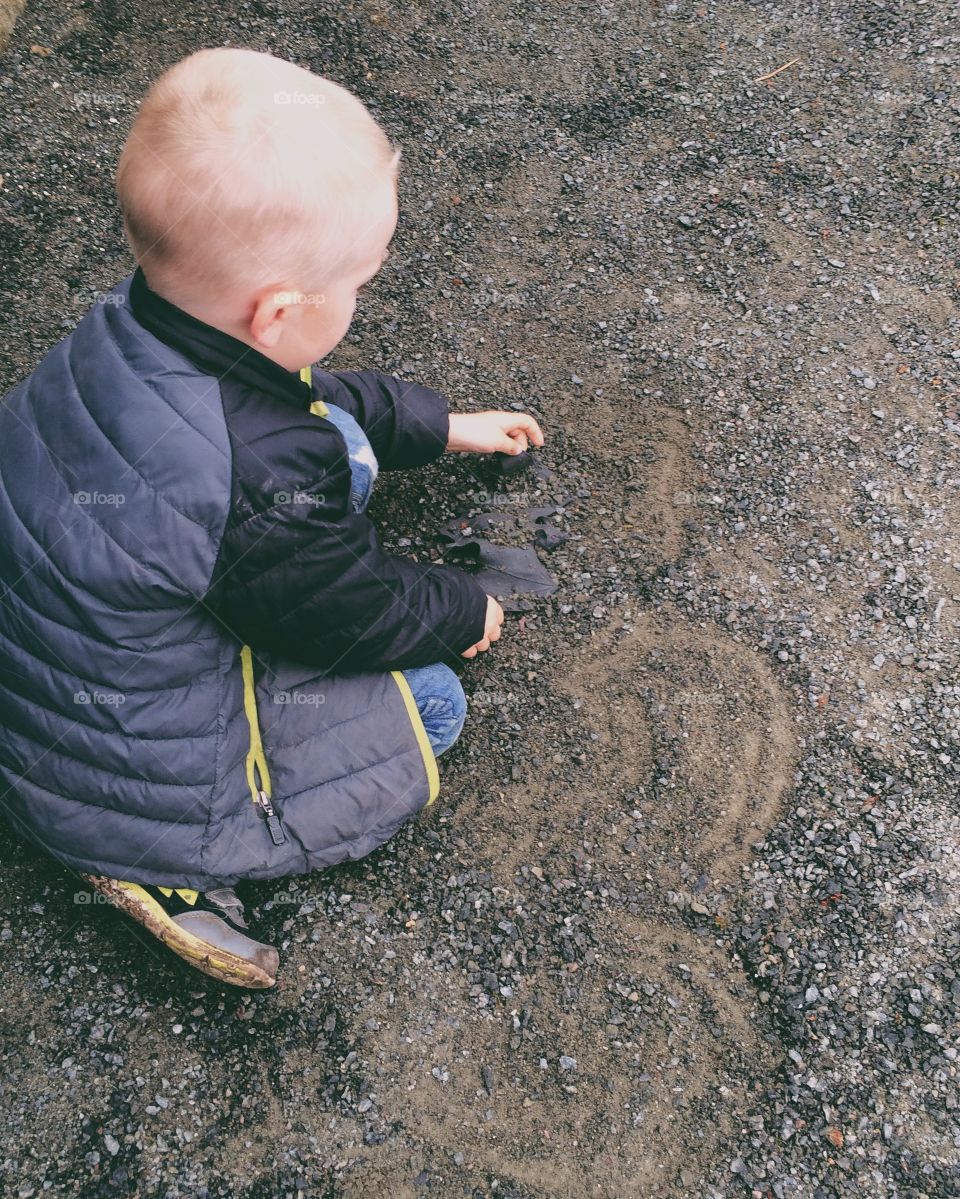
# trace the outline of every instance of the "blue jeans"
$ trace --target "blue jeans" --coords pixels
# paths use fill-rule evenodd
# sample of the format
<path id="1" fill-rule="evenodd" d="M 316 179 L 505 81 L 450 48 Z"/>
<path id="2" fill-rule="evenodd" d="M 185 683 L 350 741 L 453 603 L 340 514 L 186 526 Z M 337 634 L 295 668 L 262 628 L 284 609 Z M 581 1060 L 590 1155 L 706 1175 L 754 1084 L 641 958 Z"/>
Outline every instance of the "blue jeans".
<path id="1" fill-rule="evenodd" d="M 467 704 L 462 687 L 454 671 L 444 664 L 437 664 L 407 669 L 402 672 L 409 685 L 435 755 L 439 756 L 456 742 L 465 723 Z M 369 501 L 379 469 L 378 463 L 369 440 L 354 417 L 337 406 L 327 403 L 327 419 L 339 429 L 346 441 L 351 471 L 351 503 L 356 512 L 364 511 Z"/>

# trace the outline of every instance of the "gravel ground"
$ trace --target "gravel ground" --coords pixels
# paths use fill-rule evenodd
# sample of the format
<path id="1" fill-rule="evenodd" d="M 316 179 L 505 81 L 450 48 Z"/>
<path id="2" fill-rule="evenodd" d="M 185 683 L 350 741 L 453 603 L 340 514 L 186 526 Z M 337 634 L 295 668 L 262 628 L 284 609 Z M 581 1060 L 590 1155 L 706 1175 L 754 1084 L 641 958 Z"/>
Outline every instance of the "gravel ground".
<path id="1" fill-rule="evenodd" d="M 130 265 L 111 200 L 111 168 L 140 92 L 163 66 L 200 45 L 231 43 L 277 51 L 356 89 L 403 146 L 402 217 L 390 261 L 335 362 L 395 370 L 448 391 L 458 408 L 522 403 L 540 416 L 548 435 L 539 473 L 497 482 L 482 461 L 452 460 L 381 485 L 374 512 L 408 553 L 437 557 L 446 520 L 495 511 L 494 537 L 520 540 L 510 521 L 531 505 L 554 505 L 566 541 L 542 556 L 561 586 L 511 625 L 498 648 L 465 671 L 473 719 L 444 765 L 442 801 L 375 856 L 351 867 L 243 892 L 284 952 L 277 991 L 244 997 L 179 967 L 57 866 L 4 835 L 0 927 L 3 974 L 0 1187 L 9 1196 L 406 1197 L 943 1197 L 960 1195 L 957 619 L 960 591 L 957 74 L 960 8 L 947 0 L 609 5 L 328 3 L 160 4 L 28 4 L 0 67 L 5 114 L 4 385 L 12 385 Z"/>

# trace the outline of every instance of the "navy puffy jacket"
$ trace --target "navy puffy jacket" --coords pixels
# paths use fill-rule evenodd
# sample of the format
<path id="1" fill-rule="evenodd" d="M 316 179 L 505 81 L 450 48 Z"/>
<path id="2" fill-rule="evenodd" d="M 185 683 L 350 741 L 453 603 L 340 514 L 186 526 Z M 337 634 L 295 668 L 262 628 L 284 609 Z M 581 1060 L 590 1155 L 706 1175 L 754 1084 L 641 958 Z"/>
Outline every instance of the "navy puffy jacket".
<path id="1" fill-rule="evenodd" d="M 303 872 L 367 854 L 438 793 L 438 767 L 400 667 L 452 658 L 482 636 L 486 598 L 471 578 L 452 568 L 419 564 L 384 553 L 369 522 L 349 510 L 349 463 L 340 432 L 321 416 L 324 395 L 357 416 L 386 470 L 426 462 L 443 451 L 448 417 L 442 396 L 372 372 L 315 373 L 312 389 L 265 358 L 149 294 L 140 275 L 117 285 L 0 405 L 0 808 L 18 830 L 71 867 L 134 881 L 206 889 L 218 884 Z"/>

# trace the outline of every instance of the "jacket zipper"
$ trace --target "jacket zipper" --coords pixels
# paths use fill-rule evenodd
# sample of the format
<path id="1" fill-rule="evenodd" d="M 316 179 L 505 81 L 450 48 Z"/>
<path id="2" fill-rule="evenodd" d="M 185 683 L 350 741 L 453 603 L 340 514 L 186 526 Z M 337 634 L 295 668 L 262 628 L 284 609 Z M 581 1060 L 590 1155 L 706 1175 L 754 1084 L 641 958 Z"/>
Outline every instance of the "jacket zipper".
<path id="1" fill-rule="evenodd" d="M 241 657 L 244 697 L 244 707 L 250 730 L 250 745 L 246 761 L 246 771 L 253 801 L 266 823 L 269 834 L 275 846 L 286 844 L 287 838 L 280 820 L 272 804 L 269 772 L 263 747 L 256 704 L 255 682 L 251 646 L 243 645 L 241 649 Z M 306 384 L 311 385 L 311 367 L 301 369 L 300 377 Z M 316 415 L 326 415 L 326 407 L 319 400 L 311 405 L 311 411 L 322 408 Z"/>
<path id="2" fill-rule="evenodd" d="M 241 647 L 241 660 L 245 711 L 250 729 L 250 745 L 246 759 L 246 771 L 253 801 L 265 821 L 271 839 L 276 847 L 285 844 L 287 839 L 280 820 L 272 804 L 270 776 L 263 747 L 256 704 L 255 684 L 251 646 L 245 645 Z"/>

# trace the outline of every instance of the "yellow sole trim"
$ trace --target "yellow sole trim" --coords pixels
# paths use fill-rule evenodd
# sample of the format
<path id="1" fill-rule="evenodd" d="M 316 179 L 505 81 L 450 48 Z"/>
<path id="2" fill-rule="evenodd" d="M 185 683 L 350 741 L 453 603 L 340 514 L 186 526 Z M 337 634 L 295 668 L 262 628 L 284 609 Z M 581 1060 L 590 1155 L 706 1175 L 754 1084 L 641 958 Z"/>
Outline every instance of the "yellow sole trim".
<path id="1" fill-rule="evenodd" d="M 428 780 L 429 790 L 428 806 L 436 799 L 440 788 L 440 782 L 437 761 L 411 689 L 401 671 L 390 671 L 402 695 L 422 756 Z"/>
<path id="2" fill-rule="evenodd" d="M 169 897 L 175 892 L 187 903 L 192 906 L 196 904 L 199 893 L 195 890 L 191 889 L 177 888 L 158 886 L 157 889 L 162 893 Z"/>
<path id="3" fill-rule="evenodd" d="M 223 982 L 253 989 L 264 989 L 274 986 L 275 980 L 258 967 L 224 950 L 216 950 L 175 923 L 153 897 L 139 885 L 105 877 L 87 875 L 87 881 L 110 902 L 144 927 L 173 952 L 199 970 Z"/>

